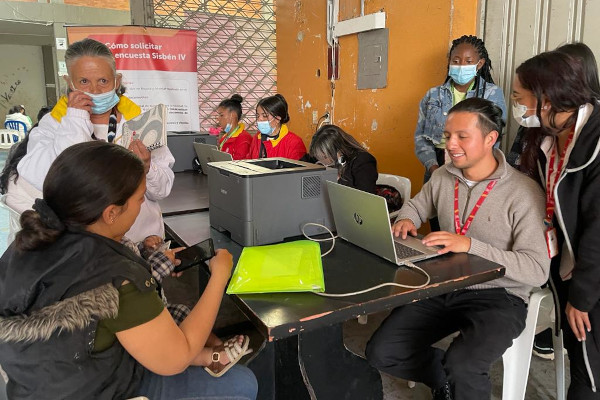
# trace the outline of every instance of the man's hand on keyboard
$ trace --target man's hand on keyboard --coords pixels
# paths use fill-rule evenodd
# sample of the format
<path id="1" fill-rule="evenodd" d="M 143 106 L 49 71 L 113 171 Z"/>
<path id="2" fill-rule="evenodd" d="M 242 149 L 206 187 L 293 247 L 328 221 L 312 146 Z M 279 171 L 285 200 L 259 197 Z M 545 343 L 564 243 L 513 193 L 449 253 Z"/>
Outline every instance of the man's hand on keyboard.
<path id="1" fill-rule="evenodd" d="M 417 236 L 417 231 L 416 227 L 410 219 L 404 219 L 402 220 L 396 221 L 392 227 L 392 231 L 395 237 L 401 236 L 402 239 L 406 239 L 408 232 L 413 236 Z"/>
<path id="2" fill-rule="evenodd" d="M 449 252 L 460 253 L 465 253 L 469 251 L 471 243 L 471 239 L 465 236 L 443 231 L 436 232 L 433 232 L 424 237 L 422 243 L 428 246 L 439 246 L 443 248 L 438 251 L 438 254 L 445 254 Z"/>

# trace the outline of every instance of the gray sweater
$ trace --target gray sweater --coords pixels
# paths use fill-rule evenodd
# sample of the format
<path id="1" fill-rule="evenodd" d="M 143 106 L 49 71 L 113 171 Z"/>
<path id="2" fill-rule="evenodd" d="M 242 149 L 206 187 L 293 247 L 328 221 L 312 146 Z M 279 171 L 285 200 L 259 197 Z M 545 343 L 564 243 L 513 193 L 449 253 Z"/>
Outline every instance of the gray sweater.
<path id="1" fill-rule="evenodd" d="M 499 164 L 497 169 L 491 176 L 469 188 L 461 171 L 449 163 L 435 171 L 431 178 L 417 195 L 403 206 L 399 213 L 397 220 L 410 219 L 418 229 L 422 223 L 437 215 L 439 220 L 441 230 L 455 233 L 454 222 L 454 189 L 455 179 L 459 177 L 459 215 L 462 226 L 491 179 L 497 179 L 497 182 L 478 211 L 466 235 L 471 238 L 471 246 L 468 253 L 474 254 L 502 265 L 506 268 L 505 276 L 489 282 L 469 287 L 469 289 L 506 288 L 508 292 L 522 298 L 527 303 L 532 287 L 543 285 L 547 281 L 550 265 L 544 233 L 545 197 L 541 188 L 531 179 L 508 165 L 501 150 L 494 150 L 494 155 Z"/>

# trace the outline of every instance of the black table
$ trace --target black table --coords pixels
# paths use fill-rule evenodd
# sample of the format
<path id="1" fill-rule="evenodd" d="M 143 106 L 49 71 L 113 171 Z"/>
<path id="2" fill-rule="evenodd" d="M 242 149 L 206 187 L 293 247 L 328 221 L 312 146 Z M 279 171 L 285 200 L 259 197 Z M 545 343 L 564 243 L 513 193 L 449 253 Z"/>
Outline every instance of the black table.
<path id="1" fill-rule="evenodd" d="M 163 216 L 175 215 L 207 211 L 209 206 L 208 187 L 208 177 L 198 172 L 192 171 L 176 172 L 173 187 L 169 196 L 159 202 Z"/>
<path id="2" fill-rule="evenodd" d="M 211 228 L 209 222 L 209 211 L 204 212 L 191 213 L 167 216 L 163 218 L 165 226 L 165 230 L 169 236 L 176 240 L 180 245 L 190 246 L 208 238 L 211 236 Z"/>
<path id="3" fill-rule="evenodd" d="M 237 295 L 231 297 L 266 339 L 248 365 L 255 373 L 259 381 L 259 399 L 382 399 L 382 390 L 379 372 L 368 365 L 365 360 L 347 351 L 343 344 L 342 323 L 358 316 L 386 310 L 421 299 L 438 295 L 503 276 L 504 267 L 479 257 L 465 254 L 451 254 L 417 263 L 431 275 L 431 282 L 426 288 L 416 289 L 384 288 L 361 295 L 343 298 L 328 298 L 309 293 L 292 293 Z M 327 293 L 342 293 L 353 292 L 385 282 L 399 282 L 415 286 L 424 281 L 424 277 L 415 271 L 396 266 L 343 240 L 338 240 L 333 251 L 322 260 Z M 186 232 L 177 236 L 187 245 L 196 243 L 210 236 L 214 240 L 216 248 L 227 248 L 237 260 L 243 248 L 223 234 L 207 226 L 207 212 L 186 215 L 186 221 L 164 218 L 170 232 Z M 187 227 L 196 225 L 196 233 L 190 232 Z M 324 243 L 321 248 L 328 249 L 330 244 Z"/>

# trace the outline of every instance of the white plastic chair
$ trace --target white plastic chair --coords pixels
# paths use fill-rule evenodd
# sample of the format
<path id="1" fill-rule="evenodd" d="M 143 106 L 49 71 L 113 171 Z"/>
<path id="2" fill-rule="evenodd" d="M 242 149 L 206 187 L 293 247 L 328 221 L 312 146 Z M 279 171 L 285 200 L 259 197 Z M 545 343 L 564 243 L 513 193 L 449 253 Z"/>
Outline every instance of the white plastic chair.
<path id="1" fill-rule="evenodd" d="M 503 393 L 502 398 L 505 400 L 520 400 L 525 398 L 526 389 L 532 354 L 532 348 L 536 331 L 552 328 L 554 334 L 555 326 L 551 320 L 548 324 L 538 325 L 538 318 L 541 302 L 548 298 L 552 300 L 552 293 L 548 287 L 541 290 L 533 292 L 530 297 L 526 321 L 526 327 L 519 337 L 514 340 L 512 346 L 506 350 L 503 356 L 504 371 L 503 384 Z M 554 359 L 556 374 L 557 395 L 556 400 L 565 400 L 565 372 L 562 329 L 557 336 L 553 334 Z"/>
<path id="2" fill-rule="evenodd" d="M 21 132 L 25 135 L 27 134 L 27 126 L 24 122 L 20 121 L 12 120 L 7 120 L 9 121 L 5 121 L 4 127 L 7 129 L 20 131 Z"/>
<path id="3" fill-rule="evenodd" d="M 24 136 L 22 132 L 16 130 L 6 129 L 0 129 L 0 149 L 9 149 L 13 144 L 23 140 Z"/>
<path id="4" fill-rule="evenodd" d="M 534 292 L 530 296 L 525 328 L 519 337 L 513 340 L 513 345 L 503 353 L 503 400 L 524 400 L 532 354 L 533 343 L 535 334 L 548 328 L 552 328 L 554 334 L 555 327 L 553 322 L 549 320 L 547 324 L 538 325 L 538 318 L 541 304 L 546 299 L 553 299 L 552 293 L 548 287 Z M 553 346 L 555 354 L 554 360 L 556 373 L 557 396 L 555 400 L 565 400 L 565 371 L 562 329 L 556 337 L 553 333 Z M 413 389 L 416 385 L 414 381 L 408 381 L 408 387 Z"/>
<path id="5" fill-rule="evenodd" d="M 400 194 L 402 198 L 403 202 L 407 202 L 411 197 L 411 182 L 408 178 L 400 176 L 394 175 L 389 174 L 379 173 L 378 178 L 376 182 L 377 185 L 387 185 L 395 188 Z M 398 214 L 400 210 L 390 213 L 390 217 L 395 218 Z"/>
<path id="6" fill-rule="evenodd" d="M 20 219 L 20 213 L 11 207 L 6 204 L 6 195 L 2 195 L 0 198 L 0 207 L 8 210 L 9 214 L 9 233 L 7 237 L 7 246 L 11 244 L 14 239 L 17 232 L 21 230 Z"/>

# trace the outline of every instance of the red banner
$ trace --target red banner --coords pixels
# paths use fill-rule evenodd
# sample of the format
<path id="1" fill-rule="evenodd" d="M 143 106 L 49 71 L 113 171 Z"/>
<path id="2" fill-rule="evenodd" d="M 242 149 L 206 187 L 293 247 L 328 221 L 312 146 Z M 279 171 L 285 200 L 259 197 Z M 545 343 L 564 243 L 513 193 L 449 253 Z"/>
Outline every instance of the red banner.
<path id="1" fill-rule="evenodd" d="M 188 30 L 138 27 L 134 26 L 125 26 L 121 27 L 68 27 L 69 43 L 88 37 L 106 44 L 115 56 L 117 70 L 143 70 L 189 72 L 197 72 L 196 32 Z"/>

